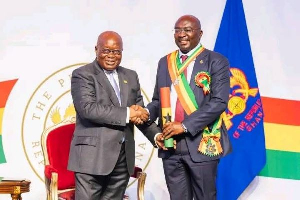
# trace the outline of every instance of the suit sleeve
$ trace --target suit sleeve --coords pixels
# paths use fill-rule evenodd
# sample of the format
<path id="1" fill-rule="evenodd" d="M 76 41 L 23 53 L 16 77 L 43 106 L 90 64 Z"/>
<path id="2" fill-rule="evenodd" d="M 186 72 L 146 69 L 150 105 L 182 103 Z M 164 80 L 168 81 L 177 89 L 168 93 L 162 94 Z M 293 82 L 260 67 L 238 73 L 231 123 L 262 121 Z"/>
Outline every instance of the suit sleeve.
<path id="1" fill-rule="evenodd" d="M 136 80 L 137 84 L 136 85 L 137 89 L 136 87 L 137 93 L 135 103 L 137 105 L 141 105 L 139 106 L 145 107 L 144 104 L 143 97 L 141 93 L 141 90 L 138 76 L 136 72 L 134 72 L 135 77 L 134 80 Z"/>
<path id="2" fill-rule="evenodd" d="M 118 126 L 126 126 L 126 114 L 127 112 L 126 107 L 121 107 L 110 105 L 102 105 L 101 102 L 97 102 L 96 95 L 96 88 L 95 84 L 97 81 L 95 77 L 90 73 L 80 68 L 73 71 L 71 81 L 71 92 L 75 108 L 80 118 L 88 120 L 94 123 Z"/>
<path id="3" fill-rule="evenodd" d="M 182 123 L 186 126 L 187 130 L 194 136 L 201 131 L 207 126 L 213 122 L 224 112 L 227 107 L 227 105 L 229 98 L 230 85 L 229 68 L 229 62 L 225 57 L 221 56 L 219 58 L 212 61 L 211 76 L 211 82 L 210 89 L 211 87 L 210 99 L 207 103 L 202 106 L 196 111 L 186 117 Z"/>
<path id="4" fill-rule="evenodd" d="M 160 73 L 161 67 L 162 58 L 159 62 L 157 70 L 156 79 L 155 87 L 154 90 L 152 99 L 152 103 L 151 101 L 147 106 L 148 111 L 149 109 L 150 117 L 150 121 L 152 122 L 156 120 L 159 116 L 160 104 L 159 94 L 159 90 L 158 81 L 160 77 L 159 76 L 163 73 Z"/>
<path id="5" fill-rule="evenodd" d="M 139 130 L 143 133 L 152 144 L 154 146 L 156 146 L 154 139 L 154 137 L 157 133 L 161 132 L 160 130 L 154 122 L 150 122 L 152 123 L 145 123 L 141 125 L 136 125 Z M 136 101 L 136 104 L 141 106 L 144 107 L 143 97 L 141 93 L 140 85 L 138 76 L 135 72 L 136 76 L 136 77 L 138 89 Z"/>

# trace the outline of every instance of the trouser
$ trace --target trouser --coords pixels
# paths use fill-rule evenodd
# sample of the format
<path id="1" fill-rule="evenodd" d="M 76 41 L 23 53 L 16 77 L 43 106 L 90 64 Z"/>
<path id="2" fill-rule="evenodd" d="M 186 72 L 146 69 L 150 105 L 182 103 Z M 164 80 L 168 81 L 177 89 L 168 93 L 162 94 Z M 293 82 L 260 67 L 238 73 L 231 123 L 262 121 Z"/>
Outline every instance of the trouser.
<path id="1" fill-rule="evenodd" d="M 189 153 L 186 142 L 185 137 L 175 141 L 177 141 L 176 149 L 172 155 L 168 158 L 163 158 L 163 164 L 166 181 L 167 185 L 170 195 L 171 200 L 216 200 L 216 181 L 217 167 L 220 160 L 216 160 L 205 162 L 193 162 Z"/>
<path id="2" fill-rule="evenodd" d="M 76 186 L 75 191 L 75 199 L 78 200 L 122 200 L 129 180 L 130 176 L 128 172 L 126 161 L 125 150 L 125 142 L 122 146 L 118 160 L 115 167 L 111 173 L 107 175 L 94 175 L 75 172 L 75 182 Z"/>

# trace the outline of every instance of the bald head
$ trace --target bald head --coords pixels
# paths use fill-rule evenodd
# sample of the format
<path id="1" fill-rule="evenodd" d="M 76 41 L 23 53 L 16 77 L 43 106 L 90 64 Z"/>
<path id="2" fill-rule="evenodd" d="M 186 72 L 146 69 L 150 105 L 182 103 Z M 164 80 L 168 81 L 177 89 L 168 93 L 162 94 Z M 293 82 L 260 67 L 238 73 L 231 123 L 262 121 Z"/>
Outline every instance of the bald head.
<path id="1" fill-rule="evenodd" d="M 123 50 L 123 44 L 121 36 L 117 33 L 113 31 L 106 31 L 102 33 L 98 36 L 97 45 L 98 46 L 103 46 L 103 44 L 107 42 L 109 40 L 113 40 L 119 43 L 120 45 L 121 43 L 121 47 L 122 49 L 120 50 Z"/>
<path id="2" fill-rule="evenodd" d="M 122 57 L 123 44 L 121 36 L 117 33 L 113 31 L 108 31 L 101 33 L 98 37 L 97 44 L 95 47 L 97 61 L 101 68 L 102 68 L 109 71 L 116 69 L 119 65 L 121 61 Z"/>
<path id="3" fill-rule="evenodd" d="M 184 15 L 182 16 L 176 21 L 175 26 L 176 28 L 176 24 L 177 24 L 182 21 L 189 21 L 193 26 L 195 28 L 201 29 L 201 25 L 200 20 L 196 17 L 192 15 Z"/>

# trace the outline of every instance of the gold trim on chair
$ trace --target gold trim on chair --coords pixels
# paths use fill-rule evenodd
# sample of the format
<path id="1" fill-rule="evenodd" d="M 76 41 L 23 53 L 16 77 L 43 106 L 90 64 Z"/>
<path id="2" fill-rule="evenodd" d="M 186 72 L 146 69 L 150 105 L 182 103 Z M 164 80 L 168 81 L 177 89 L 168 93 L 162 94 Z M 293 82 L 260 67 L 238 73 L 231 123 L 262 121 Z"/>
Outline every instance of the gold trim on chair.
<path id="1" fill-rule="evenodd" d="M 144 188 L 147 174 L 144 172 L 138 172 L 138 183 L 137 194 L 138 200 L 144 200 Z"/>
<path id="2" fill-rule="evenodd" d="M 58 174 L 54 172 L 53 171 L 51 178 L 50 188 L 50 192 L 51 200 L 58 200 L 58 182 L 57 184 L 58 178 Z"/>

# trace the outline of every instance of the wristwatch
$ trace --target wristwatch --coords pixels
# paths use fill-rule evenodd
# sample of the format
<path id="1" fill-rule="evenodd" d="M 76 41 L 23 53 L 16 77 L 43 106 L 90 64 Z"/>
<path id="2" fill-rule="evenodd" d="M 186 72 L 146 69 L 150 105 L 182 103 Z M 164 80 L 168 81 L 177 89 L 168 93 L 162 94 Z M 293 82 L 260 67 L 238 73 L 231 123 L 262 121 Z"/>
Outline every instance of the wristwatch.
<path id="1" fill-rule="evenodd" d="M 181 124 L 182 128 L 184 129 L 184 133 L 187 133 L 188 132 L 186 127 L 182 122 Z"/>

